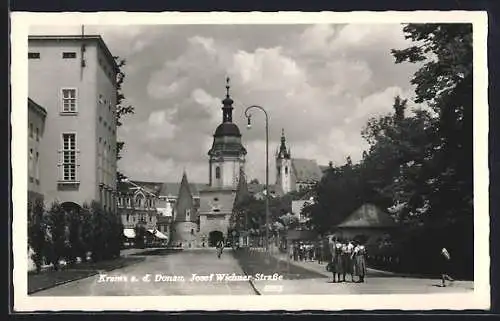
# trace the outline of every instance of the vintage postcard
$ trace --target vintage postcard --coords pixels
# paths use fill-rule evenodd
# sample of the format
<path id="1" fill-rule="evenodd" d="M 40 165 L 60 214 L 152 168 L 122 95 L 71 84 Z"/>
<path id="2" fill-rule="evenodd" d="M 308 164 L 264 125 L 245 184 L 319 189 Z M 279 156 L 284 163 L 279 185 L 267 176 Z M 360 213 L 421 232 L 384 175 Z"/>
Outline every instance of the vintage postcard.
<path id="1" fill-rule="evenodd" d="M 12 13 L 12 61 L 13 275 L 15 311 L 194 310 L 377 310 L 488 309 L 490 305 L 488 177 L 487 20 L 486 12 L 456 12 L 186 13 Z"/>

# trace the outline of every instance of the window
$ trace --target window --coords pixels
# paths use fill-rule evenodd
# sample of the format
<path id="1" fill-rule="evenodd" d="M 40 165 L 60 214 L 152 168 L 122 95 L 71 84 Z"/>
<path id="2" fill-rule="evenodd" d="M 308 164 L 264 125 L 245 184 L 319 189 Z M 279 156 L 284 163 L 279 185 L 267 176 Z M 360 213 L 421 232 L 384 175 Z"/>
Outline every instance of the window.
<path id="1" fill-rule="evenodd" d="M 28 55 L 28 59 L 40 59 L 40 53 L 38 52 L 29 52 Z"/>
<path id="2" fill-rule="evenodd" d="M 194 235 L 194 229 L 191 229 L 191 235 Z"/>
<path id="3" fill-rule="evenodd" d="M 32 138 L 34 137 L 33 126 L 33 125 L 31 122 L 29 125 L 29 137 Z"/>
<path id="4" fill-rule="evenodd" d="M 39 181 L 39 152 L 36 152 L 35 163 L 35 178 L 37 182 L 38 185 Z"/>
<path id="5" fill-rule="evenodd" d="M 216 169 L 215 173 L 215 177 L 216 179 L 220 179 L 220 167 L 217 166 Z"/>
<path id="6" fill-rule="evenodd" d="M 216 197 L 215 196 L 213 200 L 217 202 L 219 199 Z"/>
<path id="7" fill-rule="evenodd" d="M 77 111 L 76 96 L 76 89 L 62 89 L 62 112 L 65 113 L 74 113 Z"/>
<path id="8" fill-rule="evenodd" d="M 33 178 L 32 175 L 34 170 L 33 157 L 33 149 L 30 149 L 29 154 L 29 171 L 30 175 L 29 176 L 30 182 L 33 182 Z"/>
<path id="9" fill-rule="evenodd" d="M 130 214 L 127 214 L 126 217 L 126 221 L 128 222 L 130 218 Z"/>
<path id="10" fill-rule="evenodd" d="M 62 54 L 62 58 L 65 59 L 72 59 L 76 58 L 76 52 L 63 52 Z"/>
<path id="11" fill-rule="evenodd" d="M 285 174 L 288 174 L 288 168 L 286 165 L 285 170 Z"/>
<path id="12" fill-rule="evenodd" d="M 186 220 L 190 220 L 190 209 L 186 209 Z"/>
<path id="13" fill-rule="evenodd" d="M 72 133 L 65 133 L 61 136 L 63 136 L 63 177 L 62 177 L 64 181 L 76 181 L 76 134 Z"/>
<path id="14" fill-rule="evenodd" d="M 37 126 L 35 133 L 36 141 L 39 141 L 39 129 Z"/>

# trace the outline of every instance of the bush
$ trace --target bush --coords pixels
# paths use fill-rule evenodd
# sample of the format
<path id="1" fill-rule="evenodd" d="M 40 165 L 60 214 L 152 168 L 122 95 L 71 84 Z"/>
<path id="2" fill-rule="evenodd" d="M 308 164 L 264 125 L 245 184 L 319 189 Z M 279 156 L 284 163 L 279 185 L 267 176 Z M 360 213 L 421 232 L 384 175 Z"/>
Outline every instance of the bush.
<path id="1" fill-rule="evenodd" d="M 36 267 L 36 272 L 39 273 L 43 264 L 45 255 L 47 251 L 47 246 L 51 244 L 49 244 L 46 239 L 46 233 L 45 210 L 43 201 L 40 199 L 35 199 L 35 202 L 29 202 L 28 207 L 28 243 L 33 251 L 31 257 Z"/>
<path id="2" fill-rule="evenodd" d="M 92 222 L 92 215 L 91 210 L 88 204 L 84 204 L 80 213 L 80 219 L 79 221 L 81 226 L 80 229 L 80 236 L 81 248 L 77 249 L 79 250 L 77 255 L 81 258 L 82 262 L 86 262 L 88 253 L 92 248 L 93 233 Z"/>
<path id="3" fill-rule="evenodd" d="M 92 202 L 90 209 L 91 217 L 92 234 L 92 238 L 90 246 L 91 254 L 92 261 L 96 262 L 101 260 L 105 258 L 106 246 L 106 222 L 102 208 L 100 204 L 96 202 Z"/>
<path id="4" fill-rule="evenodd" d="M 49 211 L 47 215 L 47 223 L 48 231 L 50 242 L 50 249 L 47 254 L 48 262 L 53 264 L 55 270 L 59 270 L 59 261 L 64 258 L 67 253 L 67 249 L 69 246 L 69 230 L 67 222 L 66 213 L 58 202 L 53 202 Z"/>

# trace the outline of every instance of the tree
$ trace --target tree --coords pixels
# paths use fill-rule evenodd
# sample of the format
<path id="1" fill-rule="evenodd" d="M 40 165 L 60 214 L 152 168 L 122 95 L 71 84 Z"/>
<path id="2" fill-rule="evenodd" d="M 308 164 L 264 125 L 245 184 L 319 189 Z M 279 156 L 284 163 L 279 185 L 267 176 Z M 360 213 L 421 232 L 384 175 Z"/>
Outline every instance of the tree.
<path id="1" fill-rule="evenodd" d="M 461 217 L 471 220 L 473 211 L 473 168 L 472 164 L 473 152 L 473 143 L 472 124 L 473 120 L 472 87 L 473 78 L 472 57 L 472 24 L 409 24 L 404 27 L 405 38 L 413 40 L 413 46 L 400 50 L 391 50 L 397 63 L 407 62 L 423 64 L 421 68 L 417 71 L 411 81 L 416 87 L 416 103 L 425 103 L 431 107 L 436 116 L 431 123 L 430 130 L 434 136 L 430 141 L 432 148 L 420 173 L 414 175 L 426 178 L 427 190 L 426 201 L 428 205 L 424 211 L 426 219 L 437 220 L 455 220 Z M 409 210 L 416 212 L 417 208 L 413 207 Z"/>
<path id="2" fill-rule="evenodd" d="M 35 199 L 35 201 L 28 204 L 28 243 L 31 248 L 33 252 L 31 256 L 36 268 L 36 272 L 39 273 L 43 264 L 43 260 L 47 250 L 46 233 L 45 210 L 43 200 L 39 199 Z"/>
<path id="3" fill-rule="evenodd" d="M 120 127 L 122 124 L 121 120 L 124 116 L 136 113 L 134 107 L 129 104 L 126 104 L 126 98 L 123 92 L 122 86 L 126 76 L 123 69 L 126 64 L 126 60 L 114 55 L 114 58 L 119 70 L 116 77 L 117 96 L 116 107 L 116 112 L 115 116 L 116 120 L 116 126 Z M 124 147 L 125 142 L 121 141 L 116 141 L 116 159 L 119 160 L 121 159 L 121 153 Z M 127 177 L 121 172 L 117 171 L 117 183 L 121 182 L 121 181 Z"/>

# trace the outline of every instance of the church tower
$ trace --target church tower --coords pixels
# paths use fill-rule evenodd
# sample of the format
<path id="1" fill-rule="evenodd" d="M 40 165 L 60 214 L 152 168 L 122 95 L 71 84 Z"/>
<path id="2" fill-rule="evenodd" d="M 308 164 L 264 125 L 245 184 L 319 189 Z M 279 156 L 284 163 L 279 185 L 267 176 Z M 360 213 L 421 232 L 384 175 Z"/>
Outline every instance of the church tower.
<path id="1" fill-rule="evenodd" d="M 209 157 L 209 183 L 210 187 L 224 189 L 237 189 L 240 171 L 244 169 L 246 151 L 241 142 L 241 134 L 237 125 L 232 122 L 233 101 L 230 97 L 229 90 L 229 77 L 226 80 L 226 97 L 222 102 L 222 122 L 217 128 L 213 136 L 214 137 L 213 144 L 208 153 Z"/>
<path id="2" fill-rule="evenodd" d="M 290 149 L 287 150 L 286 144 L 286 140 L 284 132 L 284 129 L 282 129 L 281 142 L 276 154 L 276 185 L 280 186 L 284 193 L 286 194 L 292 191 L 291 166 L 291 154 Z"/>

